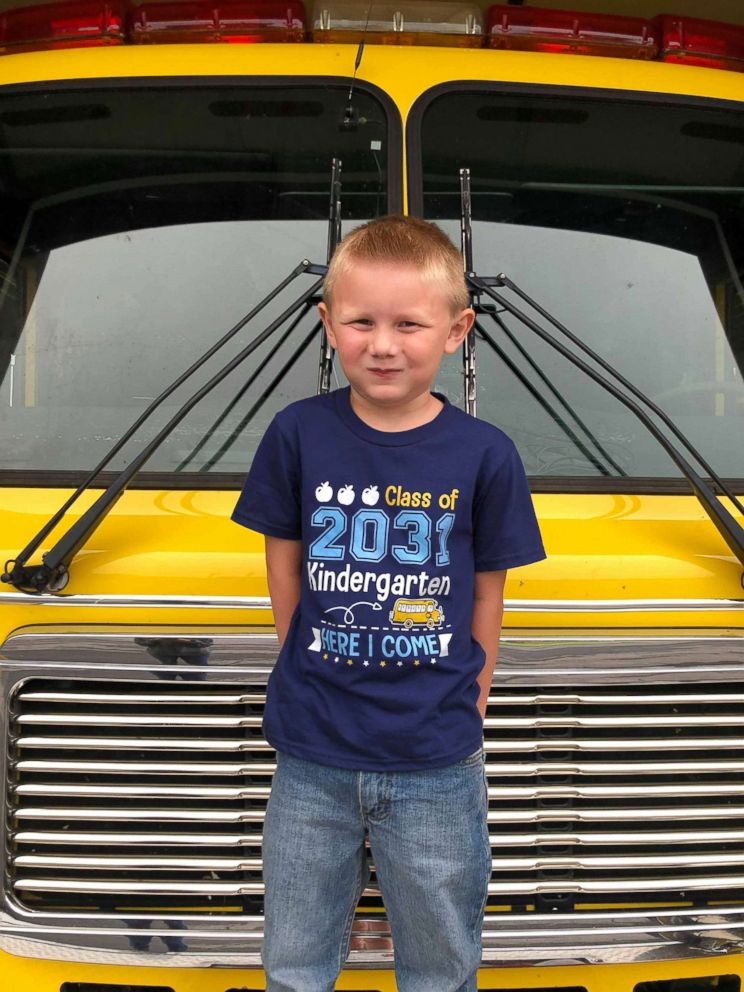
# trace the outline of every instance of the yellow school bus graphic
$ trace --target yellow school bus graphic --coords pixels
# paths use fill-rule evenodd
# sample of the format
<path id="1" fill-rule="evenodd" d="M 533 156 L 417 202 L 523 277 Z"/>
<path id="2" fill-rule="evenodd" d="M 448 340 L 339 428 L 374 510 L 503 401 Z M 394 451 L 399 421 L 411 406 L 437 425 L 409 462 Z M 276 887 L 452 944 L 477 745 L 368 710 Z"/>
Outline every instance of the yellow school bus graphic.
<path id="1" fill-rule="evenodd" d="M 431 629 L 442 624 L 445 618 L 444 612 L 436 601 L 432 599 L 410 599 L 400 598 L 395 601 L 394 608 L 390 611 L 389 618 L 391 623 L 401 625 L 406 629 L 411 629 L 414 625 L 425 626 Z"/>

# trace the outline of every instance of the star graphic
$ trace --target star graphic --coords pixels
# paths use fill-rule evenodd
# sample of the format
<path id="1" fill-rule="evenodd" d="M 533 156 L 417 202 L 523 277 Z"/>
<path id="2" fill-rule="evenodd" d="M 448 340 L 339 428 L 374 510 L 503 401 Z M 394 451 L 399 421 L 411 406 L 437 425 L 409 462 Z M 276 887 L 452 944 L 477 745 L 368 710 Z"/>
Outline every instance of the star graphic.
<path id="1" fill-rule="evenodd" d="M 430 663 L 433 665 L 436 664 L 436 660 L 432 658 Z"/>
<path id="2" fill-rule="evenodd" d="M 403 666 L 403 662 L 399 660 L 397 663 L 398 668 Z"/>
<path id="3" fill-rule="evenodd" d="M 420 667 L 420 661 L 421 660 L 417 659 L 414 661 L 414 665 L 418 667 L 419 665 Z"/>
<path id="4" fill-rule="evenodd" d="M 322 657 L 324 661 L 325 660 L 328 660 L 329 655 L 327 654 L 329 653 L 324 653 Z"/>
<path id="5" fill-rule="evenodd" d="M 347 665 L 350 666 L 354 665 L 353 664 L 352 658 L 347 660 Z"/>
<path id="6" fill-rule="evenodd" d="M 364 666 L 367 667 L 369 666 L 369 662 L 368 660 L 364 660 L 363 663 Z"/>
<path id="7" fill-rule="evenodd" d="M 380 667 L 385 667 L 386 663 L 384 660 L 380 662 Z"/>
<path id="8" fill-rule="evenodd" d="M 334 658 L 334 662 L 337 663 L 339 662 L 339 657 L 337 656 L 335 657 Z"/>

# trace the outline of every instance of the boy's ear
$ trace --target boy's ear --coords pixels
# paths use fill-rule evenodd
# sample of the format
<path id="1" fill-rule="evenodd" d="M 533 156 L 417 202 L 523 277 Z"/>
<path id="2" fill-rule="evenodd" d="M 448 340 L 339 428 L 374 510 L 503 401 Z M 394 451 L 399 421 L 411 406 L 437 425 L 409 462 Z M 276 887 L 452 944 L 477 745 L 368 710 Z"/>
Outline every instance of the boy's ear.
<path id="1" fill-rule="evenodd" d="M 336 341 L 330 318 L 330 313 L 327 306 L 323 301 L 318 304 L 318 312 L 326 332 L 328 340 L 332 348 L 336 349 Z"/>
<path id="2" fill-rule="evenodd" d="M 461 345 L 465 337 L 472 327 L 475 320 L 475 311 L 471 308 L 466 308 L 459 312 L 453 319 L 448 336 L 446 341 L 444 350 L 446 354 L 453 354 Z"/>

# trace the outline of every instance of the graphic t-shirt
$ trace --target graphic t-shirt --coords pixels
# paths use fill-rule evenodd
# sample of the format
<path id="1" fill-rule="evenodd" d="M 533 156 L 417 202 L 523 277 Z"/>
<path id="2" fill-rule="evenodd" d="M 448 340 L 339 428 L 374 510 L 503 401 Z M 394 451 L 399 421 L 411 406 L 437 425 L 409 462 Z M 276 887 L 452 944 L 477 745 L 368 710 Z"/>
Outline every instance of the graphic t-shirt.
<path id="1" fill-rule="evenodd" d="M 408 431 L 389 433 L 370 428 L 352 410 L 347 389 L 293 403 L 275 417 L 261 441 L 232 519 L 265 535 L 303 541 L 301 597 L 268 687 L 263 733 L 273 747 L 296 757 L 335 767 L 379 771 L 444 767 L 472 754 L 483 740 L 476 680 L 486 656 L 471 634 L 474 572 L 506 569 L 543 559 L 544 553 L 522 464 L 512 442 L 502 431 L 459 410 L 447 402 L 433 421 Z"/>

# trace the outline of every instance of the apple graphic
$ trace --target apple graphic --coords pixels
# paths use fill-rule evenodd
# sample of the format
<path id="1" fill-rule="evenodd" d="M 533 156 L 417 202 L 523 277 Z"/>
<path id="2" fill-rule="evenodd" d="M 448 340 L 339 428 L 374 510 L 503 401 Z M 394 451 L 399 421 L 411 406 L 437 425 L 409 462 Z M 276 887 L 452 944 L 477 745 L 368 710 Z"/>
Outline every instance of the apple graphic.
<path id="1" fill-rule="evenodd" d="M 340 504 L 345 505 L 349 505 L 355 500 L 355 493 L 352 484 L 347 484 L 339 489 L 337 493 L 337 499 Z"/>
<path id="2" fill-rule="evenodd" d="M 372 506 L 376 505 L 379 499 L 378 485 L 373 485 L 364 489 L 362 493 L 362 501 L 365 505 Z"/>
<path id="3" fill-rule="evenodd" d="M 327 480 L 316 488 L 315 493 L 316 499 L 320 502 L 328 502 L 333 497 L 333 491 Z"/>

